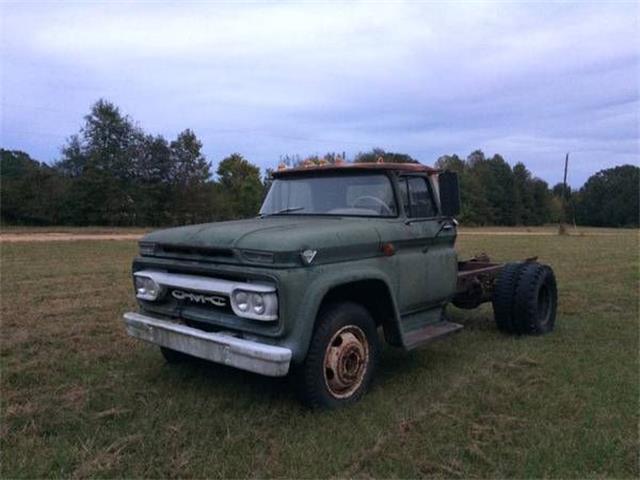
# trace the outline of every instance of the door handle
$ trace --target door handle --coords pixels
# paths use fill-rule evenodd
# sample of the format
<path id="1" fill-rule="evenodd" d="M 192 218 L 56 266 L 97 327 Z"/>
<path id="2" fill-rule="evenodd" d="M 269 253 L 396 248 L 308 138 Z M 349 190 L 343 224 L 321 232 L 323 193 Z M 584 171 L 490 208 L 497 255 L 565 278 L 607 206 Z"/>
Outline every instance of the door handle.
<path id="1" fill-rule="evenodd" d="M 453 229 L 453 225 L 448 223 L 444 225 L 443 225 L 442 229 L 445 230 L 451 230 Z"/>

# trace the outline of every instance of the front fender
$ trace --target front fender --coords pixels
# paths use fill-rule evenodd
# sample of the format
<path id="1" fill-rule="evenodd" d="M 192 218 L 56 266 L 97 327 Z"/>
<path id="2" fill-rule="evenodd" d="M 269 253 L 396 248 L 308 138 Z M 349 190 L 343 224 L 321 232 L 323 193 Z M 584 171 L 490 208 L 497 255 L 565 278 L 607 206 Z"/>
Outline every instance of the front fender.
<path id="1" fill-rule="evenodd" d="M 359 266 L 349 265 L 348 269 L 336 268 L 336 264 L 331 266 L 318 266 L 313 270 L 317 270 L 311 279 L 307 277 L 308 283 L 304 283 L 301 287 L 301 301 L 292 320 L 292 327 L 288 339 L 284 342 L 292 351 L 292 362 L 297 363 L 302 362 L 306 356 L 315 326 L 315 322 L 321 305 L 328 292 L 335 287 L 362 280 L 377 280 L 383 282 L 387 289 L 392 302 L 393 320 L 399 327 L 399 313 L 394 293 L 395 289 L 389 276 L 382 270 L 373 266 Z"/>

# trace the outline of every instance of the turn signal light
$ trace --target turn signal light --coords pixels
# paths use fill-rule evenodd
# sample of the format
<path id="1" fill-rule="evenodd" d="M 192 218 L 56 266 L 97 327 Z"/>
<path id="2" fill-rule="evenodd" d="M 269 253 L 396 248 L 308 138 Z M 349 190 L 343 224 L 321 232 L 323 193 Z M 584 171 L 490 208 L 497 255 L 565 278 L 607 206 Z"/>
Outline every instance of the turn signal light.
<path id="1" fill-rule="evenodd" d="M 384 243 L 381 248 L 382 252 L 385 256 L 391 256 L 395 254 L 395 248 L 392 243 Z"/>

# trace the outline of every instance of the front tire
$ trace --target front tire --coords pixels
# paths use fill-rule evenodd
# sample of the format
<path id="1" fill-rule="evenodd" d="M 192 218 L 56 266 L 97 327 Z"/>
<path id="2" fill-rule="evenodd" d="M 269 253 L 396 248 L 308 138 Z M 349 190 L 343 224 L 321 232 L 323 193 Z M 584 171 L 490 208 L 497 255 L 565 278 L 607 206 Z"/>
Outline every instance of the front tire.
<path id="1" fill-rule="evenodd" d="M 380 354 L 380 344 L 375 323 L 367 310 L 359 304 L 346 302 L 331 305 L 323 309 L 318 317 L 316 326 L 306 359 L 299 369 L 297 386 L 303 402 L 313 408 L 335 408 L 357 402 L 367 390 L 375 373 Z"/>

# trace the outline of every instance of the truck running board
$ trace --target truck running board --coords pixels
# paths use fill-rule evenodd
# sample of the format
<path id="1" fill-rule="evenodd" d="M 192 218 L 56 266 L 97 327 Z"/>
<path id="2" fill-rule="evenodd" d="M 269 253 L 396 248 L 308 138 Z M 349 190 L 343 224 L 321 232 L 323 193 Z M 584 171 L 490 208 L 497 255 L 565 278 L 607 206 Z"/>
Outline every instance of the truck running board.
<path id="1" fill-rule="evenodd" d="M 463 328 L 463 325 L 457 323 L 445 321 L 440 321 L 406 333 L 404 334 L 405 347 L 410 350 L 425 344 L 431 341 L 448 335 L 456 332 Z"/>

